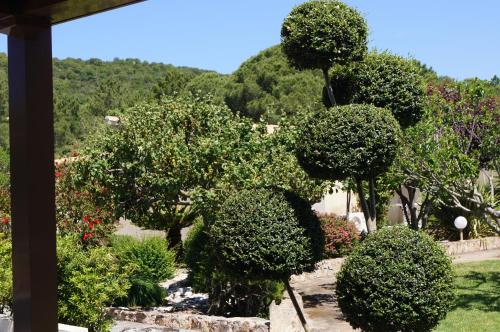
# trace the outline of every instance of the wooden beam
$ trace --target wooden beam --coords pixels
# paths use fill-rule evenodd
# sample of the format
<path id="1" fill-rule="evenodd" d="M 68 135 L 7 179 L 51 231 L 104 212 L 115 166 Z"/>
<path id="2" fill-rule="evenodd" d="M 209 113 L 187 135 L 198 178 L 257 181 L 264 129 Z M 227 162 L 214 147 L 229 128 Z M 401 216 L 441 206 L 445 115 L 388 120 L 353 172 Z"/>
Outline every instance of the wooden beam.
<path id="1" fill-rule="evenodd" d="M 14 332 L 57 332 L 57 289 L 55 199 L 53 107 L 52 76 L 51 33 L 50 22 L 43 23 L 38 19 L 32 22 L 25 18 L 9 29 L 8 44 L 9 97 L 9 111 L 11 171 L 13 266 L 13 281 L 14 287 L 13 302 Z"/>

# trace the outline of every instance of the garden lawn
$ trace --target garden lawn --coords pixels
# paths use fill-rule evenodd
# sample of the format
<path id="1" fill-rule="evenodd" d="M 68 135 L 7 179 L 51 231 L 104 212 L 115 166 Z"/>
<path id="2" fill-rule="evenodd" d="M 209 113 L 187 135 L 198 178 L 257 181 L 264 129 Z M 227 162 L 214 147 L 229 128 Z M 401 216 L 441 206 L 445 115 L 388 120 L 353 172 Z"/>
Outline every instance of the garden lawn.
<path id="1" fill-rule="evenodd" d="M 487 261 L 459 264 L 455 265 L 457 276 L 456 282 L 457 292 L 457 297 L 455 306 L 435 330 L 437 332 L 461 332 L 470 332 L 479 331 L 483 332 L 494 331 L 500 331 L 500 260 Z"/>

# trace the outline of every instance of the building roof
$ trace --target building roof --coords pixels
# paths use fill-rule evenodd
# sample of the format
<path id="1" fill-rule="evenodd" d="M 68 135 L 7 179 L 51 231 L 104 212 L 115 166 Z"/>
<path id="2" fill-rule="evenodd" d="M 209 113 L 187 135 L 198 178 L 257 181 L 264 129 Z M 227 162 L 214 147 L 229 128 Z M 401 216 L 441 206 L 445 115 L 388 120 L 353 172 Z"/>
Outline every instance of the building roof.
<path id="1" fill-rule="evenodd" d="M 23 17 L 28 17 L 31 19 L 37 19 L 54 24 L 60 23 L 112 9 L 134 3 L 140 2 L 145 0 L 2 0 L 0 3 L 0 32 L 8 32 L 8 29 L 15 24 L 16 20 Z"/>

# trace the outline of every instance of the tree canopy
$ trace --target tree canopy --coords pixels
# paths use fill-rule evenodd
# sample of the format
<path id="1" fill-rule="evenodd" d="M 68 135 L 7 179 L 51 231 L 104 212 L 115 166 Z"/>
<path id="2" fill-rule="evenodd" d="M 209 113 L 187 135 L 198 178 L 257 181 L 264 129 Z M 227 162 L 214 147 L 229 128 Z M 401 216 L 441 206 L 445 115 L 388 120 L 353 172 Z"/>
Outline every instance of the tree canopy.
<path id="1" fill-rule="evenodd" d="M 423 78 L 415 61 L 411 60 L 385 52 L 379 53 L 373 50 L 361 61 L 342 66 L 336 66 L 332 74 L 332 85 L 337 94 L 337 102 L 342 105 L 355 103 L 362 104 L 370 104 L 391 110 L 402 127 L 407 127 L 416 123 L 420 120 L 424 105 L 425 89 Z"/>

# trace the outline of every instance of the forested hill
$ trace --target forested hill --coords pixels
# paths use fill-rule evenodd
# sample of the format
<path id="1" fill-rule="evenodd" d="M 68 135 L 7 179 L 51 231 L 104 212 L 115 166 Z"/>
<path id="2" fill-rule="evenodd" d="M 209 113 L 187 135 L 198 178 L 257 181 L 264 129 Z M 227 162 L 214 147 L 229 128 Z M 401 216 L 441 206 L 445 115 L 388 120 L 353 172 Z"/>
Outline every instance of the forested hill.
<path id="1" fill-rule="evenodd" d="M 261 119 L 272 124 L 278 123 L 281 117 L 289 117 L 304 109 L 314 110 L 322 107 L 322 93 L 324 82 L 321 72 L 308 70 L 298 71 L 289 65 L 279 45 L 264 50 L 247 60 L 231 75 L 222 75 L 212 71 L 157 63 L 150 63 L 134 59 L 107 61 L 96 59 L 85 60 L 75 59 L 54 60 L 55 143 L 57 156 L 66 154 L 104 123 L 103 119 L 105 115 L 112 115 L 141 101 L 167 94 L 212 95 L 212 102 L 225 104 L 233 111 L 257 120 Z M 7 104 L 7 59 L 5 54 L 0 53 L 0 149 L 6 149 L 8 145 Z M 416 61 L 427 82 L 445 81 L 450 79 L 440 77 L 430 68 Z M 491 83 L 494 88 L 500 91 L 500 80 L 495 76 Z"/>
<path id="2" fill-rule="evenodd" d="M 68 58 L 64 60 L 54 59 L 53 64 L 54 81 L 55 131 L 56 150 L 59 155 L 68 152 L 75 143 L 79 141 L 89 133 L 94 131 L 96 126 L 103 123 L 103 117 L 117 110 L 130 106 L 142 100 L 151 98 L 160 93 L 159 89 L 160 83 L 168 77 L 176 82 L 189 80 L 207 71 L 194 68 L 182 67 L 176 67 L 172 65 L 156 63 L 150 63 L 134 59 L 103 61 L 96 59 L 84 60 Z M 0 147 L 6 147 L 8 134 L 7 117 L 7 58 L 4 53 L 0 53 Z M 164 89 L 170 88 L 163 84 Z"/>

